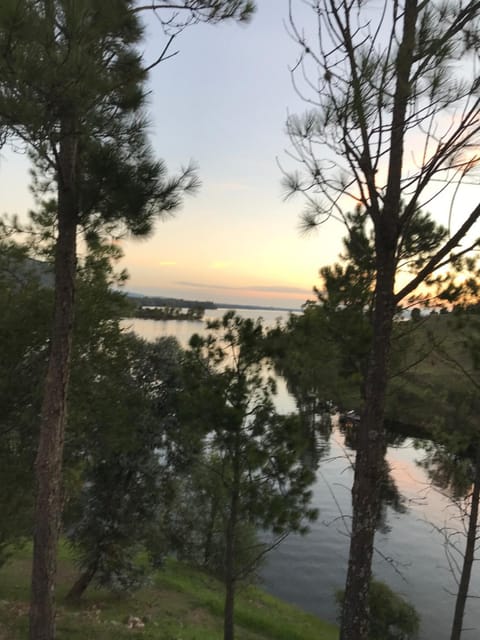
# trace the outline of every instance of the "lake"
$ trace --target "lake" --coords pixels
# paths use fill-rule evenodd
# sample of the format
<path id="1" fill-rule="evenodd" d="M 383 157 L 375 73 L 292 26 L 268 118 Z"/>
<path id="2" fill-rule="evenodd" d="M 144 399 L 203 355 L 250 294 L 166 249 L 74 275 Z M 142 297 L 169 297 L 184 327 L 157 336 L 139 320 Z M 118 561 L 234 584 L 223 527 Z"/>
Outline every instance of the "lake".
<path id="1" fill-rule="evenodd" d="M 398 513 L 388 506 L 386 521 L 388 530 L 377 534 L 374 574 L 415 605 L 422 619 L 420 640 L 449 640 L 456 585 L 449 569 L 441 528 L 461 529 L 462 524 L 448 499 L 430 486 L 426 473 L 418 464 L 425 456 L 424 442 L 407 439 L 399 446 L 389 446 L 387 456 L 392 476 L 405 501 L 406 513 Z M 350 493 L 353 476 L 351 465 L 355 453 L 348 447 L 340 426 L 334 424 L 328 443 L 319 436 L 318 446 L 329 450 L 320 463 L 315 485 L 313 503 L 320 511 L 319 518 L 305 537 L 291 535 L 276 549 L 270 553 L 261 574 L 264 587 L 272 593 L 332 622 L 336 622 L 335 591 L 344 587 L 349 542 L 346 528 L 351 511 Z M 124 324 L 146 339 L 152 340 L 164 336 L 175 336 L 184 347 L 193 333 L 205 333 L 204 322 L 162 321 L 127 319 Z M 477 600 L 469 599 L 462 638 L 478 638 L 480 626 L 480 607 Z M 295 412 L 295 402 L 280 379 L 276 403 L 280 412 Z M 286 318 L 283 312 L 242 310 L 240 314 L 247 317 L 260 314 L 267 324 L 273 325 L 277 317 Z M 477 563 L 474 567 L 470 594 L 480 596 L 480 574 Z M 206 319 L 220 318 L 226 310 L 207 311 Z M 463 548 L 464 538 L 458 537 L 458 547 Z"/>

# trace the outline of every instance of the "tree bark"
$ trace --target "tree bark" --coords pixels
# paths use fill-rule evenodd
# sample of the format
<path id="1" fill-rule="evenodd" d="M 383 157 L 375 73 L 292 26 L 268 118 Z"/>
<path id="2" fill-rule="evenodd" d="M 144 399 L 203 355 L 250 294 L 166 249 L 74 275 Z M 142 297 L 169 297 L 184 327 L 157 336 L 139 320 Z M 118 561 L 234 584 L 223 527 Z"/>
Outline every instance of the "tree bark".
<path id="1" fill-rule="evenodd" d="M 218 507 L 218 499 L 214 496 L 211 504 L 209 518 L 206 535 L 204 550 L 204 559 L 203 563 L 205 567 L 208 567 L 210 561 L 212 556 L 213 538 L 214 530 L 217 517 Z"/>
<path id="2" fill-rule="evenodd" d="M 75 602 L 79 601 L 81 597 L 91 582 L 94 577 L 97 570 L 98 563 L 95 562 L 83 572 L 75 582 L 66 596 L 66 600 L 71 602 Z"/>
<path id="3" fill-rule="evenodd" d="M 72 125 L 64 123 L 58 156 L 57 172 L 58 190 L 58 232 L 55 256 L 55 295 L 49 357 L 42 404 L 38 450 L 35 464 L 36 482 L 36 496 L 34 522 L 30 620 L 30 640 L 53 640 L 55 636 L 55 596 L 56 559 L 62 506 L 61 485 L 67 393 L 69 380 L 73 324 L 76 263 L 77 203 L 75 182 L 77 148 Z"/>
<path id="4" fill-rule="evenodd" d="M 403 15 L 403 31 L 396 58 L 396 86 L 393 100 L 387 182 L 382 211 L 376 208 L 371 213 L 375 228 L 376 278 L 372 332 L 372 343 L 365 387 L 365 403 L 359 430 L 352 497 L 352 528 L 346 586 L 340 634 L 340 640 L 368 640 L 369 624 L 369 610 L 368 603 L 376 523 L 380 505 L 380 493 L 384 467 L 385 444 L 384 421 L 390 343 L 395 307 L 394 289 L 398 246 L 401 226 L 400 220 L 402 189 L 402 175 L 407 107 L 411 89 L 410 79 L 415 44 L 418 0 L 406 0 Z"/>
<path id="5" fill-rule="evenodd" d="M 375 532 L 378 512 L 380 506 L 381 484 L 383 476 L 385 445 L 384 422 L 384 412 L 387 381 L 387 366 L 394 312 L 393 293 L 395 266 L 394 254 L 392 250 L 385 252 L 380 249 L 378 255 L 379 264 L 375 297 L 376 301 L 373 322 L 373 340 L 367 379 L 365 386 L 365 404 L 358 430 L 358 436 L 354 480 L 352 492 L 352 507 L 353 511 L 348 570 L 343 607 L 340 640 L 367 640 L 369 628 L 369 610 L 368 603 Z"/>
<path id="6" fill-rule="evenodd" d="M 234 640 L 234 612 L 235 590 L 235 579 L 231 576 L 226 579 L 225 584 L 226 588 L 224 610 L 224 640 Z"/>
<path id="7" fill-rule="evenodd" d="M 471 573 L 475 556 L 475 550 L 477 539 L 477 524 L 479 512 L 480 492 L 480 445 L 477 449 L 475 465 L 475 475 L 472 494 L 466 545 L 459 587 L 456 599 L 455 611 L 451 634 L 451 640 L 460 640 L 462 631 L 463 620 L 466 603 L 468 595 Z"/>
<path id="8" fill-rule="evenodd" d="M 235 440 L 235 450 L 233 453 L 233 471 L 232 486 L 229 517 L 227 525 L 226 538 L 225 565 L 225 586 L 226 590 L 225 594 L 224 613 L 224 640 L 234 640 L 234 611 L 236 582 L 235 563 L 236 535 L 236 531 L 238 515 L 239 490 L 240 480 L 239 457 L 239 439 L 237 434 Z"/>

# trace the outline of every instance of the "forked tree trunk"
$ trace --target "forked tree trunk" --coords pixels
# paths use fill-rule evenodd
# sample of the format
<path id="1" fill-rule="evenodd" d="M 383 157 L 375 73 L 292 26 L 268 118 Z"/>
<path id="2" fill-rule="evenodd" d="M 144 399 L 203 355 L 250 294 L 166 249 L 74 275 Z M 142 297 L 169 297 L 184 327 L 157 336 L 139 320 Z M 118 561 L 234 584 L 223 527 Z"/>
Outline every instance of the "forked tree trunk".
<path id="1" fill-rule="evenodd" d="M 479 512 L 480 492 L 480 446 L 477 447 L 475 466 L 475 475 L 471 500 L 471 504 L 468 524 L 467 539 L 462 570 L 456 601 L 454 617 L 451 634 L 451 640 L 460 640 L 462 631 L 464 613 L 467 600 L 472 569 L 475 558 L 475 549 L 477 541 L 477 524 Z"/>
<path id="2" fill-rule="evenodd" d="M 30 640 L 53 640 L 55 636 L 55 591 L 56 561 L 62 504 L 61 487 L 67 391 L 69 379 L 73 324 L 76 257 L 77 207 L 75 187 L 76 157 L 77 152 L 72 126 L 64 127 L 65 134 L 60 145 L 58 168 L 58 232 L 55 257 L 55 294 L 53 323 L 50 341 L 50 350 L 42 406 L 38 450 L 35 464 L 36 482 L 36 499 L 35 503 L 30 618 Z"/>

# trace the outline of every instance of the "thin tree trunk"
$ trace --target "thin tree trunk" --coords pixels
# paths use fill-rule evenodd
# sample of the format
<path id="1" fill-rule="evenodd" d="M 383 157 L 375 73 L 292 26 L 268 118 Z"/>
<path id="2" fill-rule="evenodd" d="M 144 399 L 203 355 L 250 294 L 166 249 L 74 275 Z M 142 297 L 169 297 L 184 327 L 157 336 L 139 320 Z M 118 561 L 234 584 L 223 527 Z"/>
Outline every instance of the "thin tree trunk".
<path id="1" fill-rule="evenodd" d="M 234 578 L 230 576 L 226 581 L 225 586 L 226 586 L 224 610 L 224 640 L 234 640 L 234 614 L 235 592 L 235 582 Z"/>
<path id="2" fill-rule="evenodd" d="M 211 559 L 212 555 L 213 540 L 213 536 L 218 510 L 218 501 L 215 495 L 212 500 L 210 511 L 209 518 L 206 535 L 204 550 L 204 566 L 207 567 Z"/>
<path id="3" fill-rule="evenodd" d="M 48 365 L 44 388 L 38 449 L 35 466 L 36 478 L 36 496 L 34 520 L 34 536 L 30 616 L 30 640 L 53 640 L 55 636 L 55 597 L 56 560 L 61 514 L 61 485 L 67 391 L 69 379 L 73 323 L 76 262 L 77 205 L 75 192 L 76 146 L 72 127 L 63 127 L 65 134 L 60 144 L 58 167 L 58 232 L 55 257 L 55 292 L 54 313 Z"/>
<path id="4" fill-rule="evenodd" d="M 354 480 L 352 492 L 352 527 L 347 577 L 343 607 L 340 640 L 367 640 L 369 628 L 369 609 L 368 604 L 375 531 L 380 504 L 381 486 L 383 478 L 385 445 L 384 422 L 384 412 L 387 376 L 387 364 L 393 320 L 393 299 L 394 261 L 391 253 L 386 252 L 384 257 L 380 256 L 380 264 L 377 281 L 376 301 L 374 315 L 373 338 L 371 357 L 365 388 L 365 406 L 358 429 L 358 436 Z"/>
<path id="5" fill-rule="evenodd" d="M 225 561 L 225 586 L 226 590 L 225 594 L 224 613 L 224 640 L 234 640 L 234 610 L 236 581 L 235 564 L 236 532 L 238 513 L 239 489 L 240 480 L 238 435 L 237 434 L 235 449 L 233 456 L 233 476 L 229 518 L 227 523 Z"/>
<path id="6" fill-rule="evenodd" d="M 72 602 L 79 601 L 81 597 L 93 579 L 97 570 L 98 562 L 95 562 L 83 572 L 75 582 L 66 596 L 66 600 Z"/>
<path id="7" fill-rule="evenodd" d="M 460 640 L 462 631 L 463 620 L 473 564 L 475 557 L 475 550 L 477 538 L 477 524 L 479 511 L 480 493 L 480 445 L 477 449 L 475 467 L 475 475 L 472 494 L 466 545 L 459 588 L 457 593 L 454 617 L 451 634 L 451 640 Z"/>

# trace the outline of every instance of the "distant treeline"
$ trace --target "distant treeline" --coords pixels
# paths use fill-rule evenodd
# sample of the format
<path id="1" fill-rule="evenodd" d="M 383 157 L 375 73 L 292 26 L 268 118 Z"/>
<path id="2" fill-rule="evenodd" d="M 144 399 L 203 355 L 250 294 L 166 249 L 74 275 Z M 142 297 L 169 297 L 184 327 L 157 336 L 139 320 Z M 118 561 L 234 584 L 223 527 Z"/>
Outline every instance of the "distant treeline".
<path id="1" fill-rule="evenodd" d="M 135 296 L 127 293 L 127 298 L 136 306 L 140 308 L 149 307 L 158 307 L 181 308 L 188 309 L 192 308 L 213 309 L 219 308 L 211 301 L 185 300 L 186 299 L 169 298 L 156 296 L 152 297 L 146 296 Z"/>
<path id="2" fill-rule="evenodd" d="M 179 307 L 167 306 L 161 307 L 135 307 L 133 311 L 133 316 L 137 318 L 159 320 L 178 320 L 197 321 L 202 320 L 205 312 L 204 307 L 194 307 L 183 309 Z"/>

